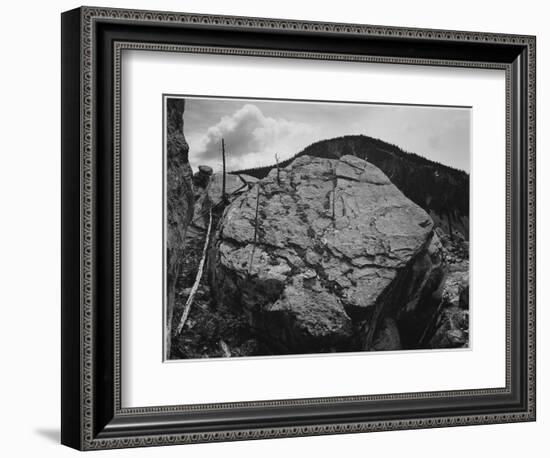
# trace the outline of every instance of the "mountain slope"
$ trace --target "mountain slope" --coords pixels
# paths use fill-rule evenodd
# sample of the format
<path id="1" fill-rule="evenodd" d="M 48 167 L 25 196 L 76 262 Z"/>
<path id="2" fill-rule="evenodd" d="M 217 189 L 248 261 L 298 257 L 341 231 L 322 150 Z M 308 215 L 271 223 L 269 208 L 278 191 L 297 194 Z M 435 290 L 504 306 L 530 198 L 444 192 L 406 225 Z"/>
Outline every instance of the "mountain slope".
<path id="1" fill-rule="evenodd" d="M 469 175 L 464 172 L 427 159 L 414 153 L 406 152 L 396 146 L 377 139 L 362 135 L 353 135 L 324 140 L 312 144 L 293 157 L 280 163 L 279 167 L 285 167 L 298 157 L 307 155 L 330 159 L 338 159 L 345 155 L 354 155 L 373 164 L 383 171 L 396 186 L 409 198 L 429 213 L 435 224 L 450 234 L 456 229 L 469 239 Z M 264 178 L 275 165 L 238 171 L 259 178 Z"/>

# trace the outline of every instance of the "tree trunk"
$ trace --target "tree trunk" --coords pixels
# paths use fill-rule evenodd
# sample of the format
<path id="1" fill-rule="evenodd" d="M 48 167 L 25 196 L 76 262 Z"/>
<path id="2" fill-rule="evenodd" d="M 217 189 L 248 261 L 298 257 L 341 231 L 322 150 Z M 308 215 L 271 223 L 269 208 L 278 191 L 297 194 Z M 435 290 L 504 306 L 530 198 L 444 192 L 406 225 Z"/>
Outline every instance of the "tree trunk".
<path id="1" fill-rule="evenodd" d="M 226 163 L 225 148 L 224 139 L 222 138 L 221 146 L 222 148 L 222 169 L 223 167 L 222 176 L 222 202 L 226 203 L 227 202 L 226 189 Z"/>
<path id="2" fill-rule="evenodd" d="M 179 335 L 180 334 L 187 319 L 195 296 L 201 281 L 207 256 L 210 237 L 212 225 L 212 210 L 210 207 L 209 214 L 209 221 L 201 259 L 198 268 L 195 280 L 187 300 L 178 326 L 176 330 L 175 335 Z"/>

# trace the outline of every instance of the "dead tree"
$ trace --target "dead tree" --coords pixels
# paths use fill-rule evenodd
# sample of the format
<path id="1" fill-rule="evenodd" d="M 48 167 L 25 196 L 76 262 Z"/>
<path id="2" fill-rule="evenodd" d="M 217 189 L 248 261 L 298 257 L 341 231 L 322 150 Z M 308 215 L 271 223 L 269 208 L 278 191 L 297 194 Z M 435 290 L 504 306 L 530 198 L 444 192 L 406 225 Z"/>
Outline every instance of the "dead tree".
<path id="1" fill-rule="evenodd" d="M 453 241 L 454 239 L 453 235 L 452 220 L 451 214 L 448 209 L 447 212 L 447 217 L 449 230 L 450 240 Z"/>
<path id="2" fill-rule="evenodd" d="M 208 252 L 208 248 L 210 239 L 210 235 L 212 226 L 212 209 L 210 206 L 209 213 L 209 219 L 207 231 L 203 248 L 202 256 L 199 264 L 195 280 L 187 300 L 181 317 L 175 335 L 179 335 L 181 332 L 184 326 L 190 311 L 194 298 L 196 294 L 201 281 Z"/>
<path id="3" fill-rule="evenodd" d="M 280 187 L 280 173 L 279 158 L 277 153 L 276 152 L 275 157 L 277 172 L 277 182 Z"/>
<path id="4" fill-rule="evenodd" d="M 425 341 L 426 341 L 430 334 L 434 332 L 434 329 L 437 324 L 438 318 L 442 309 L 444 306 L 445 301 L 442 299 L 439 303 L 432 315 L 420 337 L 418 341 L 417 346 L 421 348 L 425 345 Z"/>
<path id="5" fill-rule="evenodd" d="M 221 141 L 222 161 L 222 201 L 224 204 L 227 203 L 226 186 L 226 165 L 225 146 L 223 137 Z"/>
<path id="6" fill-rule="evenodd" d="M 332 211 L 332 219 L 334 227 L 336 225 L 335 220 L 336 222 L 336 212 L 335 214 L 336 208 L 336 204 L 335 206 L 336 198 L 336 193 L 337 189 L 335 181 L 333 184 L 332 203 L 331 201 Z"/>
<path id="7" fill-rule="evenodd" d="M 254 240 L 249 262 L 248 272 L 249 276 L 251 273 L 253 260 L 255 252 L 257 242 L 258 234 L 258 219 L 259 209 L 260 191 L 260 187 L 259 182 L 257 185 L 256 183 L 257 189 L 257 196 L 255 213 L 254 232 Z"/>
<path id="8" fill-rule="evenodd" d="M 329 202 L 330 206 L 331 206 L 332 216 L 333 227 L 335 228 L 336 226 L 336 208 L 337 188 L 338 180 L 336 172 L 336 171 L 335 167 L 333 170 L 334 174 L 332 182 L 333 186 L 332 198 L 332 202 Z"/>
<path id="9" fill-rule="evenodd" d="M 229 346 L 222 340 L 220 340 L 220 346 L 225 357 L 231 357 L 231 352 Z"/>

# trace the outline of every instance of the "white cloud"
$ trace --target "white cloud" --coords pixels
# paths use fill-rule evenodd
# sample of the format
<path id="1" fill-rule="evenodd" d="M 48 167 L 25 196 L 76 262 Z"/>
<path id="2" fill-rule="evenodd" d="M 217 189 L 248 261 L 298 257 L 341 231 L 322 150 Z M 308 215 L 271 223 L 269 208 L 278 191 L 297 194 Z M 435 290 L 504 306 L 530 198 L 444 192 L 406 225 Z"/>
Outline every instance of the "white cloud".
<path id="1" fill-rule="evenodd" d="M 218 123 L 210 127 L 205 134 L 199 137 L 187 138 L 192 152 L 190 159 L 194 168 L 200 164 L 210 165 L 216 169 L 220 169 L 221 161 L 221 138 L 225 141 L 227 164 L 228 170 L 234 170 L 273 164 L 276 152 L 282 161 L 295 154 L 319 138 L 319 129 L 303 122 L 296 122 L 281 118 L 266 117 L 256 105 L 248 103 L 230 115 L 222 117 Z"/>

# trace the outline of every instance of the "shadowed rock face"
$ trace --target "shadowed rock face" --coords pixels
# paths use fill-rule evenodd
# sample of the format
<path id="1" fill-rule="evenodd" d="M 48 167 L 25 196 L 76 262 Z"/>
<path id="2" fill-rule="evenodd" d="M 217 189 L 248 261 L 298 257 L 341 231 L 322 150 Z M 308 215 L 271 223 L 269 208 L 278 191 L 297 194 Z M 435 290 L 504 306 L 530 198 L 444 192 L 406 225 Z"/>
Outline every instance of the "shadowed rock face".
<path id="1" fill-rule="evenodd" d="M 349 154 L 337 160 L 306 156 L 301 156 L 277 174 L 275 170 L 230 204 L 220 224 L 210 256 L 211 285 L 218 300 L 242 308 L 249 318 L 251 325 L 283 352 L 335 351 L 341 349 L 377 349 L 385 338 L 395 350 L 401 346 L 395 324 L 390 318 L 404 308 L 413 309 L 422 289 L 429 281 L 433 269 L 432 252 L 433 223 L 427 213 L 403 195 L 376 166 Z M 380 335 L 373 335 L 378 326 Z"/>
<path id="2" fill-rule="evenodd" d="M 441 307 L 436 316 L 434 333 L 429 342 L 429 348 L 444 348 L 467 347 L 469 343 L 469 263 L 466 259 L 458 262 L 450 264 L 448 271 L 440 286 L 441 292 Z"/>
<path id="3" fill-rule="evenodd" d="M 193 216 L 194 197 L 193 196 L 192 171 L 188 161 L 188 154 L 189 148 L 183 133 L 183 115 L 185 107 L 185 99 L 167 99 L 167 156 L 166 161 L 167 179 L 166 199 L 167 231 L 166 237 L 167 317 L 166 346 L 168 355 L 170 351 L 170 333 L 175 297 L 175 285 L 179 272 L 184 252 L 184 243 L 188 226 Z"/>

